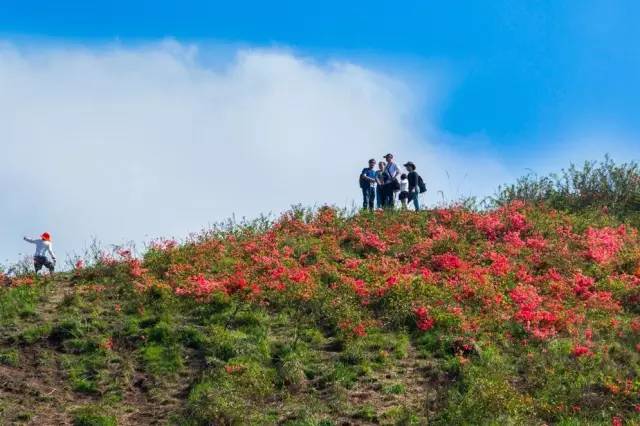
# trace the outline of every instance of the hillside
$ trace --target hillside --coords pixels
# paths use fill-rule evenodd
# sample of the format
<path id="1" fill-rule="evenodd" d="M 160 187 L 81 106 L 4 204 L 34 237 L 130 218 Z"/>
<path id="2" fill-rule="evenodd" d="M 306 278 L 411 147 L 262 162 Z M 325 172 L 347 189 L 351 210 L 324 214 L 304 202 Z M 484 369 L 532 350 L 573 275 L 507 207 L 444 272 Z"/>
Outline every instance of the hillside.
<path id="1" fill-rule="evenodd" d="M 564 213 L 544 206 L 515 201 L 485 213 L 456 208 L 411 212 L 365 213 L 350 217 L 327 207 L 314 212 L 294 210 L 273 223 L 259 222 L 203 234 L 184 244 L 157 240 L 141 258 L 122 248 L 114 253 L 100 253 L 51 278 L 0 277 L 5 284 L 0 290 L 0 419 L 3 424 L 55 424 L 100 425 L 168 424 L 192 425 L 257 424 L 307 425 L 412 424 L 640 424 L 640 240 L 637 229 L 602 211 Z"/>

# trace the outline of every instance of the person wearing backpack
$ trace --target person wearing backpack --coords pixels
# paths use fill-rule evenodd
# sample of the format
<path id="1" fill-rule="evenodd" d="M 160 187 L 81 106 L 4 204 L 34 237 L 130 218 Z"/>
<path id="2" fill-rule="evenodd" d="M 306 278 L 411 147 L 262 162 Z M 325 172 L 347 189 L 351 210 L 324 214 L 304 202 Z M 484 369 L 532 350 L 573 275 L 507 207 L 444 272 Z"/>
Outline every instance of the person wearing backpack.
<path id="1" fill-rule="evenodd" d="M 375 184 L 376 186 L 376 173 L 374 169 L 376 164 L 376 159 L 369 159 L 369 167 L 362 170 L 359 180 L 362 191 L 363 197 L 363 209 L 368 209 L 373 212 L 376 193 Z"/>
<path id="2" fill-rule="evenodd" d="M 420 208 L 419 201 L 419 194 L 426 192 L 426 186 L 422 178 L 416 171 L 416 165 L 410 161 L 406 163 L 405 162 L 404 166 L 408 172 L 407 178 L 408 182 L 408 187 L 409 197 L 408 201 L 413 201 L 414 207 L 417 212 Z"/>

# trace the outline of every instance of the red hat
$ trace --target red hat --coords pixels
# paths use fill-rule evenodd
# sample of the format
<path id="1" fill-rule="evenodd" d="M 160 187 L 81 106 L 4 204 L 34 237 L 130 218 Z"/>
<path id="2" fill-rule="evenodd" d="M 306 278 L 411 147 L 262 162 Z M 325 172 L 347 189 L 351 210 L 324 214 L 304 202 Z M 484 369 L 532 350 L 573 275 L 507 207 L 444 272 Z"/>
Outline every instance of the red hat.
<path id="1" fill-rule="evenodd" d="M 46 241 L 49 241 L 51 238 L 50 234 L 48 232 L 44 232 L 41 236 L 42 239 Z"/>

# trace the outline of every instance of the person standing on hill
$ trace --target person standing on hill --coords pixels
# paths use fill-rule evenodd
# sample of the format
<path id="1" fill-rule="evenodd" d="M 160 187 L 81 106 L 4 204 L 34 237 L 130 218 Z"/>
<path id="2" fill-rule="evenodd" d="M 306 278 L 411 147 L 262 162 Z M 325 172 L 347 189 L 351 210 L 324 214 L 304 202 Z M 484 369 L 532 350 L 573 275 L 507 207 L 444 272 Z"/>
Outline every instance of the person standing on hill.
<path id="1" fill-rule="evenodd" d="M 383 188 L 385 183 L 385 178 L 386 176 L 385 171 L 386 163 L 381 160 L 378 164 L 378 169 L 376 172 L 376 204 L 378 209 L 381 209 L 383 206 Z"/>
<path id="2" fill-rule="evenodd" d="M 410 195 L 408 191 L 408 185 L 407 174 L 403 173 L 400 178 L 400 187 L 399 200 L 401 201 L 402 209 L 405 210 L 407 209 L 407 204 L 410 200 Z"/>
<path id="3" fill-rule="evenodd" d="M 417 212 L 420 209 L 419 200 L 419 195 L 422 190 L 420 182 L 421 182 L 421 178 L 416 171 L 416 165 L 410 161 L 406 163 L 405 162 L 404 166 L 408 172 L 407 178 L 408 182 L 408 197 L 407 201 L 413 201 L 414 207 Z M 424 183 L 421 184 L 424 185 Z"/>
<path id="4" fill-rule="evenodd" d="M 384 156 L 387 163 L 385 169 L 385 173 L 389 176 L 389 181 L 384 185 L 383 192 L 383 207 L 388 208 L 394 208 L 395 204 L 395 198 L 394 193 L 400 189 L 399 184 L 398 178 L 400 172 L 398 166 L 393 162 L 393 154 L 389 153 Z"/>
<path id="5" fill-rule="evenodd" d="M 374 169 L 376 164 L 376 159 L 370 159 L 368 168 L 364 168 L 361 173 L 360 178 L 360 188 L 362 189 L 363 197 L 363 209 L 368 209 L 372 212 L 374 208 L 374 204 L 376 193 L 375 184 L 376 186 L 376 173 Z"/>
<path id="6" fill-rule="evenodd" d="M 51 274 L 54 272 L 56 260 L 56 257 L 52 249 L 51 237 L 48 232 L 44 232 L 38 239 L 32 239 L 25 236 L 23 240 L 36 245 L 34 257 L 33 256 L 36 275 L 42 267 L 45 266 Z M 47 258 L 47 254 L 51 256 L 51 261 Z"/>

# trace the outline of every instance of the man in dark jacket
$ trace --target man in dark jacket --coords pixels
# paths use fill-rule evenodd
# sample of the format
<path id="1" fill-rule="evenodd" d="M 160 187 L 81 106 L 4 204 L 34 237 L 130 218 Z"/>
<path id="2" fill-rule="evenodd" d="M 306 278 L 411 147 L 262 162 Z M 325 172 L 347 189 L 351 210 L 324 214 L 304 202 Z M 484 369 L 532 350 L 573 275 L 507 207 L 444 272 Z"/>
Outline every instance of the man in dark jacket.
<path id="1" fill-rule="evenodd" d="M 369 159 L 369 167 L 362 170 L 360 177 L 360 188 L 362 189 L 363 199 L 363 209 L 369 209 L 373 212 L 376 193 L 375 187 L 376 183 L 376 173 L 374 169 L 376 164 L 376 159 Z"/>

